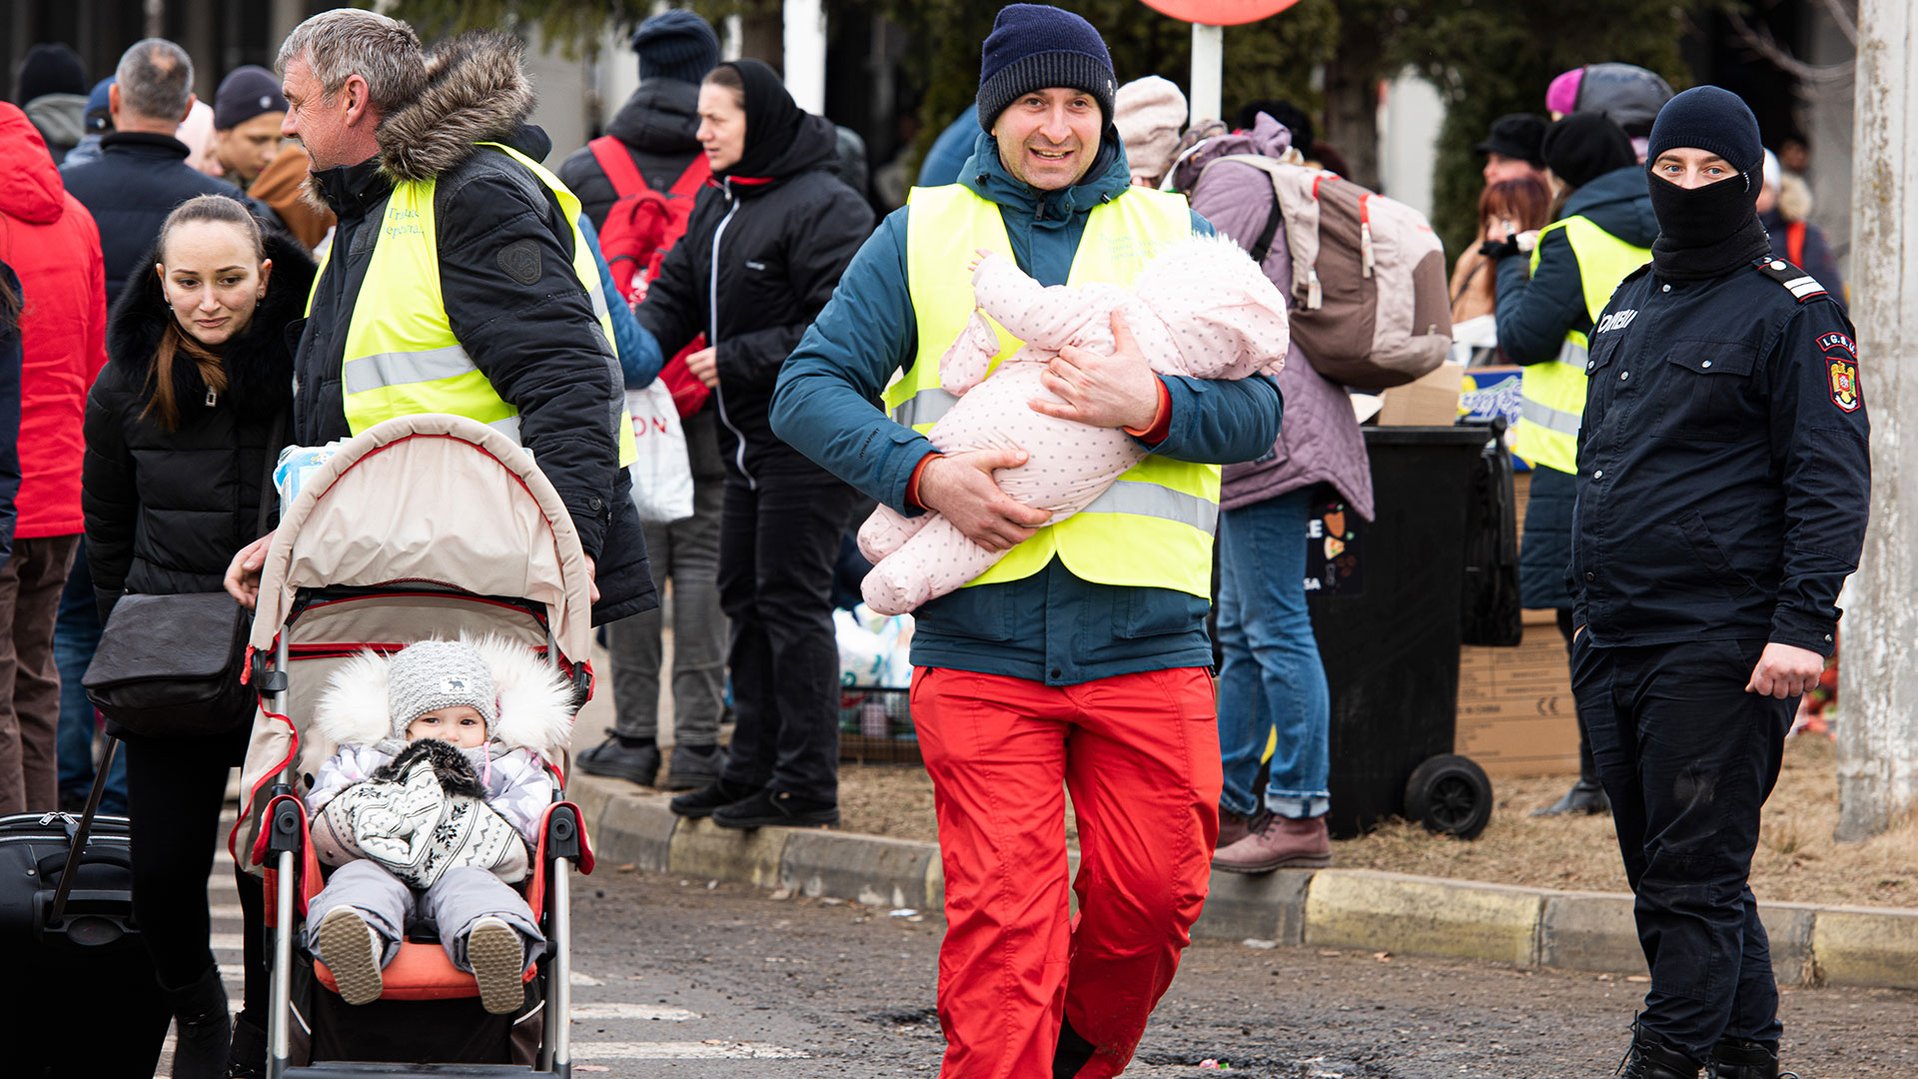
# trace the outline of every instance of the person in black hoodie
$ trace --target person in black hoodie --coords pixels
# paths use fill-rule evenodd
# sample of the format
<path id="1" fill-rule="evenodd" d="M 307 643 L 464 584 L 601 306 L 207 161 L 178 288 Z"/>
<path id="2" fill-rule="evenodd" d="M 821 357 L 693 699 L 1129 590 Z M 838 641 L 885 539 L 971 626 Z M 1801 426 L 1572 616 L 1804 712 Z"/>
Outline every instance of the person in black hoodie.
<path id="1" fill-rule="evenodd" d="M 274 496 L 262 483 L 291 409 L 292 362 L 284 330 L 298 318 L 314 276 L 313 262 L 296 241 L 263 230 L 239 201 L 208 194 L 186 201 L 167 218 L 146 264 L 154 269 L 129 282 L 108 323 L 108 361 L 87 398 L 82 496 L 90 563 L 103 622 L 123 594 L 173 594 L 218 591 L 230 557 L 256 533 L 262 502 Z M 158 980 L 178 1021 L 174 1076 L 219 1076 L 227 1074 L 229 1042 L 226 996 L 209 942 L 208 879 L 228 769 L 241 761 L 248 735 L 243 716 L 226 736 L 175 740 L 126 738 L 129 814 L 132 824 L 133 903 Z M 250 1003 L 264 1004 L 265 975 L 257 939 L 262 891 L 256 878 L 235 870 L 246 919 L 246 996 Z M 240 1055 L 256 1066 L 264 1053 L 264 1021 L 244 1011 Z"/>
<path id="2" fill-rule="evenodd" d="M 714 67 L 700 90 L 700 136 L 719 188 L 702 194 L 684 236 L 668 256 L 636 316 L 667 356 L 704 331 L 710 344 L 687 358 L 690 370 L 715 389 L 727 475 L 720 550 L 720 603 L 731 620 L 730 663 L 737 725 L 728 762 L 718 782 L 672 800 L 673 812 L 730 827 L 837 823 L 837 653 L 831 616 L 830 586 L 840 540 L 856 496 L 854 491 L 774 436 L 767 413 L 781 365 L 822 308 L 874 222 L 865 199 L 832 175 L 837 140 L 831 122 L 800 110 L 770 67 L 754 59 Z"/>

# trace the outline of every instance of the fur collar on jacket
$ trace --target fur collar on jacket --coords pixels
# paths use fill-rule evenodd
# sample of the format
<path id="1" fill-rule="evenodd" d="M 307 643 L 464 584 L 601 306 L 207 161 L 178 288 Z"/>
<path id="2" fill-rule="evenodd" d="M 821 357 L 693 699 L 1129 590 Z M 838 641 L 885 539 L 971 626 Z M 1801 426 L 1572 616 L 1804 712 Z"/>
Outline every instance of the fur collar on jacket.
<path id="1" fill-rule="evenodd" d="M 461 639 L 478 651 L 492 670 L 499 699 L 499 718 L 488 740 L 508 751 L 524 748 L 551 759 L 569 743 L 573 722 L 572 690 L 561 674 L 529 647 L 496 635 Z M 318 702 L 313 721 L 314 732 L 326 743 L 376 745 L 390 737 L 387 658 L 369 650 L 349 659 L 332 672 Z"/>
<path id="2" fill-rule="evenodd" d="M 290 406 L 292 398 L 292 357 L 284 332 L 289 323 L 300 318 L 315 274 L 315 264 L 303 245 L 270 228 L 264 230 L 265 256 L 272 261 L 267 291 L 247 328 L 221 348 L 221 359 L 229 383 L 223 400 L 248 412 L 269 416 Z M 123 290 L 112 312 L 106 334 L 110 363 L 122 369 L 130 385 L 146 387 L 165 328 L 175 317 L 164 296 L 159 278 L 151 269 L 158 260 L 157 246 L 142 259 L 136 285 Z M 205 406 L 206 386 L 195 363 L 175 362 L 170 373 L 183 421 Z"/>
<path id="3" fill-rule="evenodd" d="M 420 95 L 385 118 L 378 129 L 381 170 L 395 182 L 430 180 L 462 163 L 474 153 L 476 141 L 500 141 L 512 135 L 533 111 L 534 93 L 521 65 L 523 46 L 514 37 L 498 31 L 481 30 L 464 33 L 444 42 L 426 58 L 426 83 Z"/>

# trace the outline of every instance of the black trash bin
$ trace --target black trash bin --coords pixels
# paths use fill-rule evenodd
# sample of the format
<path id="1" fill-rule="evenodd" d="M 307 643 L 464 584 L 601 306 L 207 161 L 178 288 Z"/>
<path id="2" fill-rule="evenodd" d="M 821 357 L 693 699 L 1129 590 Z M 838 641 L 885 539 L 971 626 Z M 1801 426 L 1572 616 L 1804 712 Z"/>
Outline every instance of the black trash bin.
<path id="1" fill-rule="evenodd" d="M 1454 753 L 1463 597 L 1481 587 L 1476 574 L 1467 578 L 1467 550 L 1497 550 L 1499 545 L 1469 534 L 1503 525 L 1499 513 L 1485 513 L 1485 484 L 1509 483 L 1509 463 L 1492 426 L 1374 427 L 1364 430 L 1375 491 L 1376 520 L 1367 524 L 1334 500 L 1318 505 L 1308 531 L 1307 599 L 1330 691 L 1330 831 L 1336 838 L 1354 837 L 1393 815 L 1420 821 L 1433 830 L 1472 839 L 1491 818 L 1491 784 L 1476 763 Z M 1492 492 L 1508 519 L 1512 505 Z"/>

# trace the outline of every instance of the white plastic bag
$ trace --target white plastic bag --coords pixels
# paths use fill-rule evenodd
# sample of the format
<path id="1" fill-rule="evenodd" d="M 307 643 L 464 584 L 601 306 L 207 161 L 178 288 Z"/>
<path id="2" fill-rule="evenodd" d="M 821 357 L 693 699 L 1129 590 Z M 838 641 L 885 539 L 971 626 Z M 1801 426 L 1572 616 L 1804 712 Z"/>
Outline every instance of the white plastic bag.
<path id="1" fill-rule="evenodd" d="M 686 442 L 680 419 L 669 388 L 657 377 L 643 389 L 626 391 L 627 406 L 633 423 L 638 459 L 631 468 L 633 499 L 643 522 L 668 523 L 689 518 L 694 514 L 694 490 Z"/>

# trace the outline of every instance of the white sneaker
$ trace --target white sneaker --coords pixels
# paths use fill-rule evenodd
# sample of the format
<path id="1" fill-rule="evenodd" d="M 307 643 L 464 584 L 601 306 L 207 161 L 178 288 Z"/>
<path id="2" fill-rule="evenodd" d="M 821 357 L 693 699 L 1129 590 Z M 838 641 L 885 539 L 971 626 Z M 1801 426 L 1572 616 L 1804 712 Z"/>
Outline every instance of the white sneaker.
<path id="1" fill-rule="evenodd" d="M 467 938 L 467 956 L 479 988 L 482 1005 L 490 1014 L 513 1014 L 525 1003 L 524 974 L 524 949 L 520 934 L 500 918 L 486 915 L 475 922 Z"/>
<path id="2" fill-rule="evenodd" d="M 356 908 L 338 907 L 326 914 L 318 929 L 317 950 L 321 959 L 332 972 L 340 997 L 349 1005 L 362 1005 L 378 999 L 383 991 L 382 966 L 385 950 L 381 939 Z"/>

